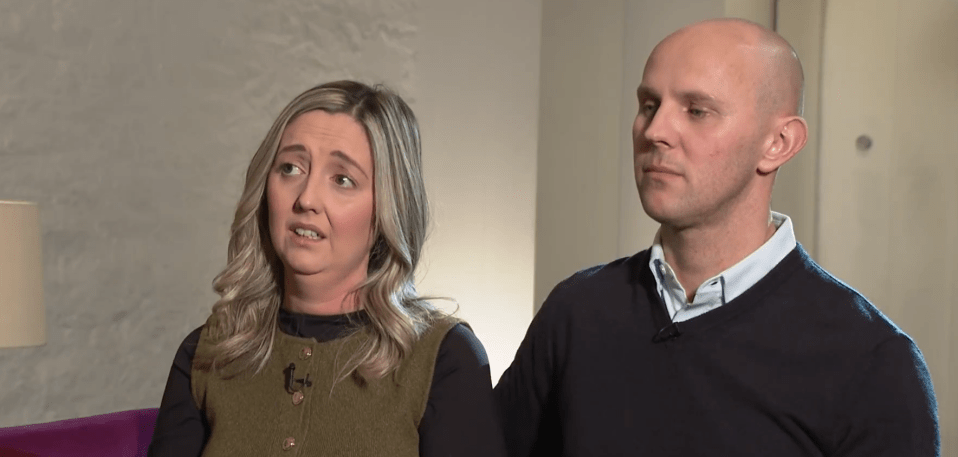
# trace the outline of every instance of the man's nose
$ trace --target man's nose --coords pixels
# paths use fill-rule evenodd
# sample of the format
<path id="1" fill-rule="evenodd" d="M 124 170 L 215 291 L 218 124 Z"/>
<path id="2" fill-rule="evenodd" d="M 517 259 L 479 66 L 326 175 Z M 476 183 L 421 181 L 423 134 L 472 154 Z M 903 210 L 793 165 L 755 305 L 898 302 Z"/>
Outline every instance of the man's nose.
<path id="1" fill-rule="evenodd" d="M 674 114 L 668 106 L 662 105 L 649 117 L 644 119 L 645 124 L 644 129 L 640 133 L 645 141 L 649 142 L 657 146 L 663 146 L 672 147 L 674 144 L 674 137 L 675 133 L 674 124 Z"/>

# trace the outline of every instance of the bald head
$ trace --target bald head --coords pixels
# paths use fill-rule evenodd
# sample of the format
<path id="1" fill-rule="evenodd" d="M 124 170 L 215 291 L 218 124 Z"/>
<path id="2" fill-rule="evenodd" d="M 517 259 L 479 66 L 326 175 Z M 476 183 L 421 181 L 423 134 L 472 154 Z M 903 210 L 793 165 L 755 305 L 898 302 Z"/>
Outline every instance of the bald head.
<path id="1" fill-rule="evenodd" d="M 786 40 L 776 33 L 751 21 L 734 18 L 723 18 L 699 22 L 680 29 L 667 37 L 657 45 L 649 59 L 650 63 L 658 50 L 675 45 L 690 47 L 708 47 L 719 53 L 735 53 L 741 60 L 743 71 L 741 76 L 750 86 L 755 88 L 754 96 L 760 110 L 771 115 L 802 115 L 803 107 L 804 78 L 801 64 L 796 52 Z"/>
<path id="2" fill-rule="evenodd" d="M 780 36 L 751 22 L 731 19 L 704 21 L 681 29 L 661 41 L 650 55 L 637 92 L 638 110 L 633 127 L 633 155 L 637 185 L 644 210 L 655 220 L 678 231 L 698 226 L 737 227 L 740 220 L 751 220 L 767 230 L 772 189 L 778 169 L 803 148 L 807 139 L 807 124 L 801 116 L 802 71 L 795 52 Z"/>

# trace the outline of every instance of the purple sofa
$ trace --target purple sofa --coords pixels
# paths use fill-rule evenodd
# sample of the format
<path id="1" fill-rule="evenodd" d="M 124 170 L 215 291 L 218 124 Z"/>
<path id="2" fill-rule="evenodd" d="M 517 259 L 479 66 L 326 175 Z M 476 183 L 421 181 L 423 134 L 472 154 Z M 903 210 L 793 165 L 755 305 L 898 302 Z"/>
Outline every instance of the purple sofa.
<path id="1" fill-rule="evenodd" d="M 0 428 L 0 457 L 26 457 L 30 456 L 49 457 L 145 457 L 154 429 L 158 408 L 125 411 L 46 423 L 5 428 Z"/>

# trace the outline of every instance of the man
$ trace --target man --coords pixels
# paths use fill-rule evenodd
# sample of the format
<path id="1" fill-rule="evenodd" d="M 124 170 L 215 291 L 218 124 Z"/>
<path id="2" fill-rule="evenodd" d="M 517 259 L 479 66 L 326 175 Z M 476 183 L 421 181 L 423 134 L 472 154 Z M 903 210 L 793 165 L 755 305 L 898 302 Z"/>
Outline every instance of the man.
<path id="1" fill-rule="evenodd" d="M 656 46 L 649 58 L 637 93 L 639 109 L 633 128 L 635 177 L 643 209 L 661 226 L 650 250 L 572 275 L 554 289 L 535 318 L 512 364 L 495 389 L 512 455 L 599 456 L 936 456 L 939 452 L 936 405 L 927 367 L 915 343 L 859 294 L 820 268 L 796 242 L 789 217 L 770 211 L 771 190 L 777 170 L 806 145 L 807 125 L 801 116 L 803 77 L 798 57 L 786 41 L 773 32 L 746 21 L 725 19 L 701 22 L 675 32 Z"/>

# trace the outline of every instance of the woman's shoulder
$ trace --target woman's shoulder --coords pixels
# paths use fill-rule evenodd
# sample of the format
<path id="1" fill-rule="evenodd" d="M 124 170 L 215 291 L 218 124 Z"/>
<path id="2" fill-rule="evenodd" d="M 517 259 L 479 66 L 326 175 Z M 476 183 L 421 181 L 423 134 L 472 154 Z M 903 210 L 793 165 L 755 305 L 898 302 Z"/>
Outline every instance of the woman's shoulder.
<path id="1" fill-rule="evenodd" d="M 199 343 L 201 335 L 206 325 L 201 325 L 193 330 L 185 337 L 181 343 L 179 350 L 182 351 L 189 351 L 187 352 L 195 353 L 196 348 Z"/>
<path id="2" fill-rule="evenodd" d="M 426 346 L 434 346 L 441 352 L 446 352 L 450 349 L 455 349 L 457 353 L 477 352 L 485 354 L 484 348 L 476 336 L 470 324 L 461 318 L 446 313 L 442 313 L 433 317 L 428 327 L 421 336 L 420 341 L 427 340 Z M 428 340 L 432 340 L 431 345 Z"/>
<path id="3" fill-rule="evenodd" d="M 446 333 L 439 348 L 439 352 L 437 356 L 437 366 L 447 366 L 453 369 L 466 367 L 479 368 L 489 366 L 488 357 L 483 345 L 471 328 L 466 322 L 459 320 Z"/>
<path id="4" fill-rule="evenodd" d="M 178 348 L 174 357 L 174 365 L 188 374 L 191 370 L 192 362 L 195 356 L 200 339 L 201 332 L 203 331 L 204 326 L 200 326 L 189 333 L 183 340 Z"/>
<path id="5" fill-rule="evenodd" d="M 474 368 L 488 366 L 488 357 L 483 345 L 474 332 L 471 325 L 465 320 L 450 314 L 441 313 L 434 317 L 429 328 L 424 334 L 422 339 L 431 340 L 431 344 L 424 344 L 431 347 L 431 352 L 436 355 L 435 365 L 437 369 L 447 368 L 452 371 L 469 367 Z"/>
<path id="6" fill-rule="evenodd" d="M 432 317 L 416 339 L 400 366 L 400 371 L 407 373 L 416 372 L 429 373 L 439 360 L 452 358 L 457 359 L 470 356 L 470 353 L 475 353 L 475 347 L 478 342 L 468 325 L 461 319 L 444 314 Z M 484 350 L 479 353 L 484 355 Z"/>
<path id="7" fill-rule="evenodd" d="M 205 323 L 191 331 L 182 341 L 177 351 L 176 358 L 180 363 L 187 362 L 191 364 L 201 346 L 205 347 L 210 344 L 210 333 L 211 329 L 215 328 L 216 322 L 216 314 L 211 314 L 207 319 Z"/>
<path id="8" fill-rule="evenodd" d="M 442 312 L 437 312 L 429 318 L 428 327 L 423 333 L 423 338 L 430 334 L 446 335 L 450 331 L 461 324 L 467 326 L 470 325 L 458 317 Z"/>

